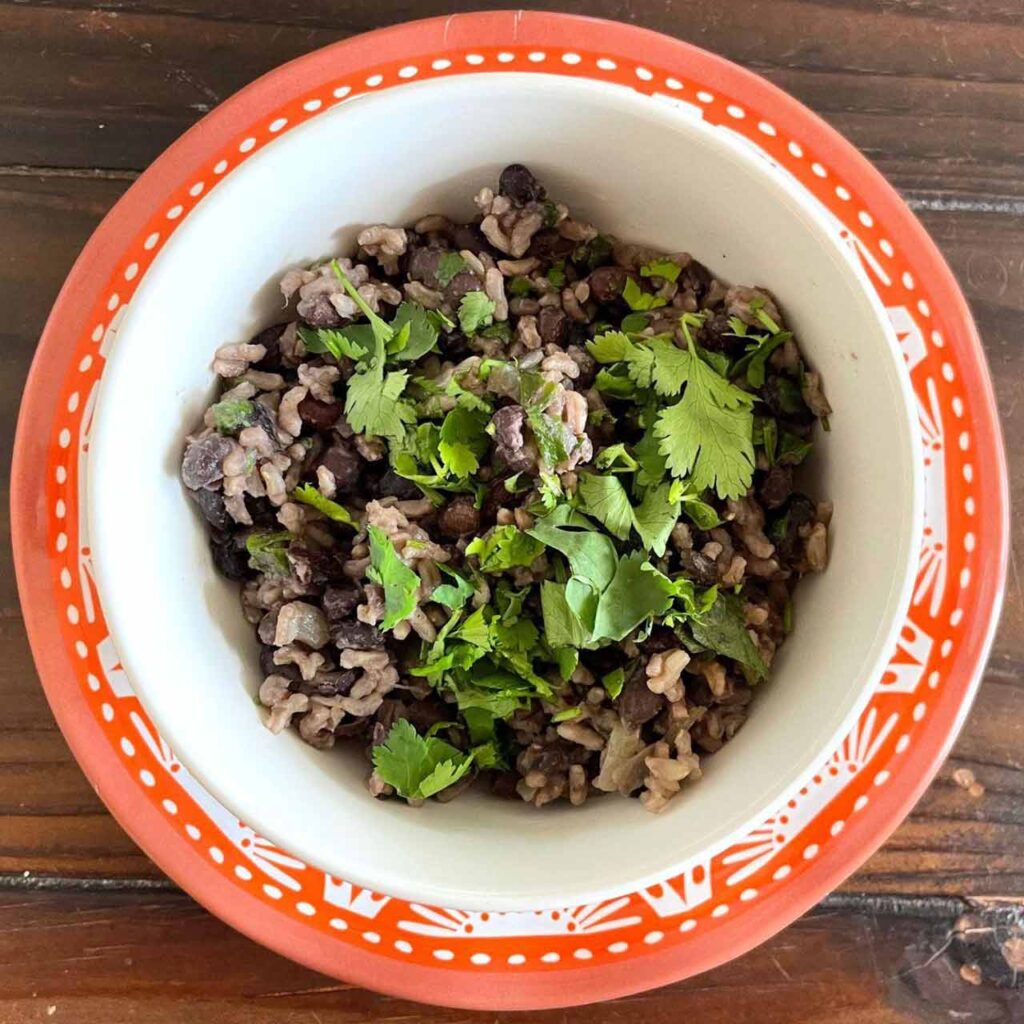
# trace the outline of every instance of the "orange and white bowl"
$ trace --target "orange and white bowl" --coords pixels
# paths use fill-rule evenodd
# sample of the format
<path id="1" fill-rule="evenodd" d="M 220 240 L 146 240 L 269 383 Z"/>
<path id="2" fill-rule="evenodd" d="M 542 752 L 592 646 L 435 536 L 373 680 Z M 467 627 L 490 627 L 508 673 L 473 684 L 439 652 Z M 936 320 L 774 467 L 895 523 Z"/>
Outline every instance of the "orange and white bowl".
<path id="1" fill-rule="evenodd" d="M 123 826 L 173 878 L 225 920 L 285 954 L 346 979 L 423 1000 L 489 1008 L 550 1006 L 605 998 L 670 981 L 731 958 L 785 925 L 857 867 L 896 826 L 936 770 L 968 708 L 990 642 L 1002 591 L 1007 532 L 1006 476 L 992 395 L 974 326 L 947 267 L 909 210 L 859 153 L 807 110 L 759 78 L 691 46 L 635 28 L 561 15 L 501 12 L 415 23 L 349 40 L 284 66 L 225 102 L 162 156 L 108 216 L 76 264 L 48 322 L 21 412 L 12 496 L 19 583 L 34 651 L 51 704 L 78 758 Z M 368 799 L 357 759 L 314 752 L 293 736 L 271 737 L 253 706 L 257 659 L 232 586 L 214 577 L 201 529 L 176 480 L 183 436 L 211 394 L 210 354 L 222 342 L 245 338 L 274 315 L 273 279 L 284 267 L 345 247 L 365 222 L 404 222 L 428 210 L 466 214 L 473 190 L 513 159 L 527 163 L 581 215 L 620 236 L 693 252 L 722 278 L 770 286 L 827 386 L 836 415 L 816 457 L 816 491 L 836 502 L 831 566 L 797 595 L 797 627 L 741 734 L 707 764 L 707 776 L 658 818 L 615 798 L 544 812 L 475 795 L 418 810 Z"/>

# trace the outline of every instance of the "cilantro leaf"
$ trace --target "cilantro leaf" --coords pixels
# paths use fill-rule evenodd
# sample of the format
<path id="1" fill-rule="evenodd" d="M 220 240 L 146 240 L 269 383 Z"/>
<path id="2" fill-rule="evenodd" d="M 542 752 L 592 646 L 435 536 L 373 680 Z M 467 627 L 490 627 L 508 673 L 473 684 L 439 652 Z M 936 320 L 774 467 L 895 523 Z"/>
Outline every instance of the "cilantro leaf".
<path id="1" fill-rule="evenodd" d="M 680 511 L 680 502 L 671 500 L 672 485 L 666 482 L 647 490 L 640 504 L 634 511 L 634 524 L 645 549 L 652 550 L 659 557 L 664 555 L 668 539 L 678 519 Z"/>
<path id="2" fill-rule="evenodd" d="M 528 408 L 527 413 L 528 421 L 533 434 L 542 463 L 549 469 L 553 470 L 570 456 L 580 442 L 566 423 L 543 412 Z"/>
<path id="3" fill-rule="evenodd" d="M 488 573 L 498 573 L 517 566 L 530 566 L 544 550 L 543 543 L 521 531 L 512 524 L 495 527 L 484 535 L 473 539 L 466 548 L 465 554 L 478 556 L 481 571 Z"/>
<path id="4" fill-rule="evenodd" d="M 813 448 L 813 443 L 789 432 L 783 431 L 779 444 L 777 460 L 781 465 L 797 465 L 803 462 Z"/>
<path id="5" fill-rule="evenodd" d="M 338 329 L 313 329 L 299 326 L 298 333 L 307 351 L 314 354 L 330 354 L 339 362 L 346 357 L 358 362 L 368 354 L 368 348 L 361 344 L 353 328 L 348 328 L 354 334 L 353 338 Z"/>
<path id="6" fill-rule="evenodd" d="M 436 272 L 437 283 L 441 289 L 447 288 L 453 278 L 468 266 L 465 260 L 458 252 L 448 251 L 440 259 Z"/>
<path id="7" fill-rule="evenodd" d="M 588 352 L 601 364 L 624 362 L 629 377 L 638 387 L 646 389 L 653 387 L 662 397 L 676 395 L 688 378 L 691 359 L 690 352 L 680 348 L 667 336 L 657 336 L 649 338 L 637 335 L 634 340 L 623 331 L 608 331 L 587 343 Z"/>
<path id="8" fill-rule="evenodd" d="M 245 541 L 249 564 L 252 569 L 271 576 L 287 576 L 290 572 L 290 564 L 286 554 L 292 535 L 287 531 L 254 530 L 248 534 Z"/>
<path id="9" fill-rule="evenodd" d="M 545 639 L 552 648 L 579 647 L 588 641 L 588 632 L 569 604 L 566 598 L 566 585 L 546 580 L 541 586 L 541 600 Z"/>
<path id="10" fill-rule="evenodd" d="M 577 488 L 583 503 L 583 510 L 602 522 L 609 532 L 619 539 L 624 540 L 628 537 L 633 523 L 633 509 L 625 489 L 620 480 L 614 475 L 602 476 L 592 473 L 580 473 Z"/>
<path id="11" fill-rule="evenodd" d="M 627 376 L 624 366 L 614 366 L 611 370 L 603 368 L 599 371 L 595 379 L 594 386 L 598 391 L 613 398 L 630 399 L 636 396 L 637 389 L 635 383 Z"/>
<path id="12" fill-rule="evenodd" d="M 462 298 L 458 311 L 459 324 L 463 332 L 467 335 L 473 335 L 483 328 L 492 324 L 496 305 L 483 291 L 470 291 Z"/>
<path id="13" fill-rule="evenodd" d="M 645 311 L 665 306 L 667 302 L 663 297 L 654 295 L 643 291 L 634 278 L 629 277 L 621 294 L 632 311 Z"/>
<path id="14" fill-rule="evenodd" d="M 590 521 L 566 505 L 560 505 L 550 514 L 536 520 L 534 526 L 526 532 L 548 547 L 560 552 L 568 559 L 574 575 L 586 580 L 600 591 L 607 587 L 615 573 L 617 560 L 614 544 L 610 537 L 598 531 Z"/>
<path id="15" fill-rule="evenodd" d="M 672 582 L 647 562 L 642 554 L 636 553 L 619 560 L 614 577 L 601 595 L 597 609 L 593 633 L 595 637 L 619 641 L 650 617 L 664 614 L 671 605 Z"/>
<path id="16" fill-rule="evenodd" d="M 337 261 L 333 260 L 331 264 L 332 270 L 341 282 L 345 290 L 367 319 L 373 333 L 374 339 L 384 345 L 391 340 L 395 332 L 369 305 L 360 294 L 352 282 L 341 268 Z"/>
<path id="17" fill-rule="evenodd" d="M 473 411 L 458 405 L 446 415 L 439 433 L 438 453 L 444 467 L 452 475 L 459 478 L 467 477 L 479 469 L 479 459 L 488 449 L 489 439 L 485 431 L 489 418 L 487 411 Z"/>
<path id="18" fill-rule="evenodd" d="M 475 592 L 471 584 L 458 573 L 441 563 L 438 567 L 443 573 L 454 581 L 453 583 L 444 583 L 436 587 L 431 594 L 430 600 L 443 605 L 452 610 L 459 610 L 471 599 Z"/>
<path id="19" fill-rule="evenodd" d="M 673 474 L 680 477 L 691 475 L 694 487 L 700 491 L 714 487 L 720 498 L 739 497 L 746 493 L 752 481 L 754 465 L 752 408 L 755 397 L 730 384 L 695 355 L 691 339 L 691 362 L 687 384 L 682 399 L 659 414 L 653 431 L 660 440 L 659 448 Z"/>
<path id="20" fill-rule="evenodd" d="M 382 780 L 392 786 L 405 799 L 425 799 L 436 794 L 465 776 L 473 762 L 473 755 L 464 753 L 437 737 L 422 738 L 407 719 L 400 719 L 392 727 L 384 743 L 374 747 L 372 755 L 375 770 Z"/>
<path id="21" fill-rule="evenodd" d="M 606 691 L 613 700 L 619 697 L 623 689 L 625 681 L 625 673 L 624 669 L 620 667 L 604 675 L 601 680 L 602 684 Z"/>
<path id="22" fill-rule="evenodd" d="M 719 594 L 713 604 L 701 615 L 691 621 L 690 628 L 694 638 L 700 645 L 714 652 L 734 659 L 742 664 L 758 679 L 763 679 L 767 674 L 767 668 L 747 630 L 742 601 L 733 595 Z"/>
<path id="23" fill-rule="evenodd" d="M 255 415 L 255 408 L 252 402 L 246 399 L 230 399 L 217 402 L 210 409 L 213 425 L 220 434 L 232 434 L 252 423 Z"/>
<path id="24" fill-rule="evenodd" d="M 518 276 L 513 278 L 506 288 L 506 293 L 512 297 L 524 297 L 533 293 L 534 288 L 528 277 L 522 276 Z"/>
<path id="25" fill-rule="evenodd" d="M 595 460 L 595 464 L 599 470 L 614 472 L 634 472 L 639 468 L 639 464 L 629 452 L 625 444 L 617 443 L 601 450 Z"/>
<path id="26" fill-rule="evenodd" d="M 558 667 L 560 677 L 564 682 L 568 682 L 575 671 L 579 663 L 579 653 L 577 649 L 573 647 L 562 647 L 554 650 L 554 654 Z"/>
<path id="27" fill-rule="evenodd" d="M 416 422 L 415 411 L 407 401 L 400 400 L 408 379 L 406 371 L 394 371 L 383 375 L 378 369 L 354 374 L 348 379 L 345 409 L 346 420 L 354 432 L 400 440 L 405 436 L 405 425 Z"/>
<path id="28" fill-rule="evenodd" d="M 343 506 L 323 496 L 318 489 L 311 484 L 307 483 L 296 488 L 291 494 L 291 498 L 315 508 L 331 520 L 355 527 L 356 523 L 351 513 Z"/>
<path id="29" fill-rule="evenodd" d="M 665 456 L 660 452 L 660 443 L 653 430 L 648 429 L 641 440 L 634 446 L 633 453 L 640 467 L 636 477 L 636 482 L 639 486 L 644 487 L 658 484 L 664 477 L 667 471 L 667 464 Z"/>
<path id="30" fill-rule="evenodd" d="M 406 301 L 399 306 L 391 323 L 392 330 L 404 331 L 408 327 L 407 343 L 395 355 L 396 360 L 407 361 L 417 360 L 435 348 L 439 335 L 439 330 L 436 321 L 425 308 L 417 304 Z"/>
<path id="31" fill-rule="evenodd" d="M 653 260 L 640 268 L 640 276 L 647 277 L 655 276 L 671 282 L 676 281 L 682 269 L 679 264 L 666 257 Z"/>
<path id="32" fill-rule="evenodd" d="M 486 618 L 484 608 L 479 608 L 466 618 L 457 628 L 452 635 L 463 640 L 473 646 L 486 651 L 491 649 L 489 625 Z"/>
<path id="33" fill-rule="evenodd" d="M 384 588 L 385 600 L 385 616 L 381 623 L 381 629 L 392 629 L 398 622 L 407 618 L 416 609 L 416 596 L 421 580 L 400 558 L 387 534 L 377 526 L 371 525 L 368 530 L 370 544 L 371 564 L 367 571 L 367 577 Z"/>

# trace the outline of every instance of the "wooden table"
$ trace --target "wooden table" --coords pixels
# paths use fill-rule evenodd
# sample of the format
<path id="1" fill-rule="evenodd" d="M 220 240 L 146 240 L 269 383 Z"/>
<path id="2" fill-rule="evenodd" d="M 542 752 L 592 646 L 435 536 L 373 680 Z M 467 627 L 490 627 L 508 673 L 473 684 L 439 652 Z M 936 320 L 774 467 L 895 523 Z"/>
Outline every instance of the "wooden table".
<path id="1" fill-rule="evenodd" d="M 1024 595 L 1013 563 L 1003 622 L 976 706 L 949 763 L 906 823 L 874 858 L 818 909 L 740 961 L 676 986 L 588 1009 L 527 1015 L 529 1020 L 791 1024 L 962 1021 L 979 1024 L 1024 1020 L 1024 988 L 1015 988 L 1024 953 Z M 536 4 L 640 23 L 682 37 L 753 68 L 806 102 L 862 148 L 916 209 L 946 254 L 973 307 L 991 363 L 1013 470 L 1024 464 L 1024 20 L 1023 0 L 594 0 Z M 258 947 L 209 916 L 166 880 L 108 816 L 73 760 L 43 700 L 25 639 L 7 542 L 0 556 L 0 1021 L 144 1022 L 313 1022 L 481 1019 L 485 1016 L 402 1003 L 320 977 Z M 0 447 L 9 451 L 22 386 L 44 318 L 69 267 L 91 231 L 140 170 L 189 125 L 246 82 L 283 61 L 351 34 L 398 20 L 504 4 L 474 0 L 259 0 L 0 1 Z M 985 794 L 972 796 L 952 778 L 963 767 L 975 772 Z M 8 535 L 8 468 L 4 464 L 0 529 Z"/>

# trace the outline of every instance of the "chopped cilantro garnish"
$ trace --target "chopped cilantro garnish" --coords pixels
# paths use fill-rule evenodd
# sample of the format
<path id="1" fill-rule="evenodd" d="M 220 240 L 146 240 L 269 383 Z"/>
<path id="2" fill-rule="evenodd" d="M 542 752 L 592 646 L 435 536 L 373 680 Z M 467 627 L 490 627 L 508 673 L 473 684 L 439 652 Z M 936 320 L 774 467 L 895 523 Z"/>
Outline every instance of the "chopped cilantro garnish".
<path id="1" fill-rule="evenodd" d="M 345 507 L 321 494 L 319 490 L 309 483 L 298 486 L 291 494 L 291 498 L 313 507 L 332 520 L 350 526 L 355 526 L 356 523 L 352 515 Z"/>
<path id="2" fill-rule="evenodd" d="M 678 477 L 690 476 L 694 487 L 699 491 L 714 487 L 720 498 L 741 497 L 751 485 L 754 466 L 754 455 L 752 437 L 754 396 L 730 384 L 697 356 L 695 344 L 687 331 L 690 358 L 685 391 L 680 401 L 664 410 L 658 416 L 654 431 L 660 441 L 659 449 L 666 458 L 668 468 Z"/>
<path id="3" fill-rule="evenodd" d="M 667 257 L 653 260 L 640 268 L 641 276 L 646 277 L 655 276 L 674 283 L 677 279 L 681 271 L 680 265 Z"/>
<path id="4" fill-rule="evenodd" d="M 368 530 L 370 546 L 371 563 L 366 575 L 384 589 L 385 615 L 380 625 L 383 630 L 391 629 L 399 622 L 407 618 L 416 609 L 416 595 L 421 579 L 400 558 L 387 534 L 377 526 L 371 525 Z"/>
<path id="5" fill-rule="evenodd" d="M 210 409 L 213 425 L 217 431 L 223 434 L 233 434 L 254 422 L 255 408 L 252 402 L 246 399 L 228 399 L 215 403 Z"/>
<path id="6" fill-rule="evenodd" d="M 506 286 L 506 294 L 514 298 L 525 297 L 533 293 L 534 288 L 528 277 L 523 276 L 517 276 L 512 279 L 510 283 Z"/>
<path id="7" fill-rule="evenodd" d="M 489 418 L 489 412 L 469 409 L 458 405 L 446 415 L 439 434 L 438 453 L 445 470 L 455 478 L 465 478 L 478 470 L 480 457 L 487 451 L 490 441 L 485 431 Z"/>
<path id="8" fill-rule="evenodd" d="M 566 277 L 564 261 L 559 261 L 550 268 L 547 273 L 547 279 L 552 286 L 558 289 L 564 288 L 566 281 Z"/>
<path id="9" fill-rule="evenodd" d="M 475 591 L 472 585 L 458 573 L 442 564 L 437 567 L 454 582 L 446 583 L 436 586 L 431 595 L 431 600 L 444 605 L 452 610 L 459 610 L 471 599 Z"/>
<path id="10" fill-rule="evenodd" d="M 373 747 L 372 758 L 377 775 L 385 782 L 394 787 L 399 796 L 411 800 L 422 800 L 434 795 L 450 786 L 467 774 L 474 760 L 473 754 L 466 754 L 437 737 L 423 738 L 407 719 L 400 719 L 392 727 L 384 743 Z"/>
<path id="11" fill-rule="evenodd" d="M 555 724 L 573 720 L 581 716 L 583 712 L 583 708 L 579 706 L 571 706 L 555 713 L 551 717 L 551 721 Z"/>
<path id="12" fill-rule="evenodd" d="M 531 565 L 542 552 L 544 545 L 521 531 L 516 527 L 510 524 L 496 527 L 484 535 L 473 539 L 466 548 L 466 555 L 478 557 L 481 571 L 488 573 L 498 573 L 514 567 Z"/>
<path id="13" fill-rule="evenodd" d="M 307 351 L 316 354 L 331 354 L 337 361 L 347 358 L 359 361 L 367 355 L 367 348 L 341 331 L 332 329 L 312 329 L 300 326 L 298 333 Z"/>
<path id="14" fill-rule="evenodd" d="M 702 647 L 734 659 L 746 667 L 755 679 L 762 679 L 767 673 L 767 668 L 747 630 L 742 601 L 732 595 L 719 594 L 713 604 L 700 615 L 692 620 L 689 625 L 694 638 Z"/>
<path id="15" fill-rule="evenodd" d="M 625 683 L 625 673 L 624 669 L 620 667 L 604 675 L 601 680 L 603 686 L 612 699 L 616 699 L 620 696 Z"/>
<path id="16" fill-rule="evenodd" d="M 643 291 L 634 278 L 629 277 L 623 289 L 623 298 L 633 311 L 646 311 L 665 306 L 668 302 L 662 297 Z"/>
<path id="17" fill-rule="evenodd" d="M 495 303 L 483 291 L 470 291 L 462 298 L 458 311 L 458 317 L 461 330 L 467 335 L 472 335 L 493 323 L 493 319 L 496 308 Z"/>
<path id="18" fill-rule="evenodd" d="M 440 260 L 436 272 L 436 276 L 439 287 L 443 289 L 447 287 L 455 276 L 468 266 L 465 260 L 459 253 L 450 251 L 445 253 Z"/>
<path id="19" fill-rule="evenodd" d="M 245 543 L 249 558 L 249 566 L 256 571 L 273 576 L 287 576 L 290 571 L 290 564 L 287 555 L 287 551 L 292 535 L 287 531 L 254 530 L 247 535 Z"/>

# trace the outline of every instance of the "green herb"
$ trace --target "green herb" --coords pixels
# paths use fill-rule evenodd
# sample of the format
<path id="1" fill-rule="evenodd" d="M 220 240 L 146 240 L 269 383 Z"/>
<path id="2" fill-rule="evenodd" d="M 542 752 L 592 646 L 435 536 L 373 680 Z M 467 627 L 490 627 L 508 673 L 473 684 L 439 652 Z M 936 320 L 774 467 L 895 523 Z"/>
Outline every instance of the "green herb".
<path id="1" fill-rule="evenodd" d="M 598 519 L 613 535 L 623 541 L 627 538 L 633 525 L 633 509 L 625 489 L 618 477 L 611 475 L 602 476 L 592 473 L 580 473 L 578 480 L 577 492 L 580 496 L 583 504 L 583 510 Z"/>
<path id="2" fill-rule="evenodd" d="M 287 555 L 288 546 L 292 535 L 287 531 L 254 530 L 248 534 L 245 541 L 249 565 L 253 570 L 272 576 L 286 576 L 290 574 L 290 565 Z"/>
<path id="3" fill-rule="evenodd" d="M 551 722 L 556 724 L 566 721 L 574 720 L 582 715 L 583 711 L 582 707 L 578 706 L 572 706 L 555 713 L 551 717 Z"/>
<path id="4" fill-rule="evenodd" d="M 634 511 L 634 524 L 646 550 L 651 550 L 659 557 L 664 555 L 669 536 L 679 517 L 680 511 L 680 502 L 671 497 L 673 486 L 666 482 L 647 490 L 640 504 Z"/>
<path id="5" fill-rule="evenodd" d="M 591 240 L 576 247 L 572 255 L 573 262 L 579 265 L 585 265 L 590 271 L 606 263 L 612 258 L 613 246 L 611 241 L 607 236 L 600 234 Z"/>
<path id="6" fill-rule="evenodd" d="M 530 296 L 534 290 L 533 284 L 526 276 L 516 276 L 506 287 L 506 291 L 508 295 L 514 298 Z"/>
<path id="7" fill-rule="evenodd" d="M 466 555 L 475 555 L 479 560 L 481 571 L 488 573 L 499 573 L 518 566 L 530 566 L 543 551 L 544 544 L 510 524 L 496 527 L 483 536 L 474 538 L 466 548 Z"/>
<path id="8" fill-rule="evenodd" d="M 753 438 L 755 445 L 759 445 L 763 448 L 770 467 L 777 461 L 778 451 L 778 426 L 776 421 L 769 417 L 755 417 L 753 433 Z"/>
<path id="9" fill-rule="evenodd" d="M 602 684 L 606 691 L 613 700 L 618 698 L 621 694 L 625 683 L 625 673 L 624 669 L 620 667 L 604 675 L 601 680 Z"/>
<path id="10" fill-rule="evenodd" d="M 624 363 L 629 378 L 640 388 L 654 388 L 658 394 L 666 397 L 678 394 L 689 375 L 692 358 L 690 352 L 680 348 L 667 336 L 646 337 L 638 335 L 630 336 L 621 331 L 608 331 L 587 344 L 588 351 L 600 364 Z"/>
<path id="11" fill-rule="evenodd" d="M 403 361 L 414 361 L 431 352 L 436 346 L 439 335 L 438 319 L 436 313 L 427 310 L 415 303 L 403 302 L 398 308 L 390 326 L 395 332 L 406 332 L 406 342 L 399 351 L 395 352 L 395 359 Z"/>
<path id="12" fill-rule="evenodd" d="M 298 333 L 307 351 L 314 354 L 330 354 L 338 361 L 347 358 L 359 361 L 367 355 L 367 348 L 353 340 L 340 330 L 328 329 L 312 329 L 304 327 L 298 327 Z"/>
<path id="13" fill-rule="evenodd" d="M 560 218 L 560 212 L 557 204 L 550 200 L 545 200 L 543 204 L 543 227 L 550 228 L 556 226 Z"/>
<path id="14" fill-rule="evenodd" d="M 393 725 L 384 743 L 373 748 L 372 758 L 377 775 L 385 782 L 393 787 L 401 797 L 411 800 L 422 800 L 434 795 L 450 786 L 467 774 L 473 762 L 473 755 L 463 753 L 446 742 L 434 737 L 425 738 L 420 736 L 408 720 L 402 718 Z"/>
<path id="15" fill-rule="evenodd" d="M 719 594 L 710 608 L 689 624 L 695 640 L 705 648 L 736 660 L 746 667 L 756 679 L 763 679 L 767 673 L 767 668 L 748 632 L 742 601 L 732 595 Z"/>
<path id="16" fill-rule="evenodd" d="M 455 582 L 451 583 L 444 583 L 435 587 L 429 599 L 447 607 L 452 610 L 459 610 L 472 598 L 475 592 L 473 586 L 458 573 L 442 564 L 437 567 L 447 576 Z"/>
<path id="17" fill-rule="evenodd" d="M 527 418 L 536 442 L 539 455 L 544 466 L 552 470 L 569 458 L 580 442 L 569 427 L 561 420 L 534 409 L 527 409 Z"/>
<path id="18" fill-rule="evenodd" d="M 311 484 L 307 483 L 295 488 L 291 495 L 292 499 L 313 507 L 333 521 L 355 527 L 357 524 L 351 513 L 343 506 L 323 496 L 318 489 Z"/>
<path id="19" fill-rule="evenodd" d="M 667 302 L 663 297 L 644 292 L 633 277 L 629 277 L 626 282 L 622 294 L 623 298 L 633 311 L 646 311 L 665 306 Z"/>
<path id="20" fill-rule="evenodd" d="M 385 374 L 386 346 L 395 336 L 395 330 L 372 310 L 355 288 L 335 260 L 331 265 L 347 292 L 369 321 L 373 340 L 373 348 L 366 363 L 348 379 L 345 413 L 348 422 L 354 432 L 400 440 L 405 436 L 405 424 L 415 422 L 415 413 L 409 403 L 400 400 L 409 376 L 404 370 Z"/>
<path id="21" fill-rule="evenodd" d="M 541 587 L 541 600 L 545 638 L 548 644 L 554 648 L 578 648 L 588 641 L 588 631 L 577 615 L 570 606 L 566 597 L 566 585 L 546 580 Z"/>
<path id="22" fill-rule="evenodd" d="M 244 399 L 228 399 L 215 403 L 210 409 L 213 425 L 220 434 L 233 434 L 254 422 L 255 408 L 251 401 Z"/>
<path id="23" fill-rule="evenodd" d="M 486 651 L 491 650 L 491 638 L 489 624 L 486 617 L 484 608 L 479 608 L 466 618 L 457 628 L 452 635 L 465 641 L 473 646 Z"/>
<path id="24" fill-rule="evenodd" d="M 797 465 L 803 462 L 810 453 L 813 447 L 813 443 L 789 432 L 783 431 L 779 444 L 777 460 L 780 465 Z"/>
<path id="25" fill-rule="evenodd" d="M 648 429 L 641 440 L 634 446 L 633 453 L 640 466 L 636 479 L 638 486 L 645 487 L 658 484 L 664 477 L 667 471 L 667 460 L 660 450 L 660 441 L 651 429 Z"/>
<path id="26" fill-rule="evenodd" d="M 713 529 L 721 524 L 721 520 L 713 507 L 696 497 L 684 497 L 682 501 L 681 510 L 699 529 L 707 531 Z"/>
<path id="27" fill-rule="evenodd" d="M 579 663 L 579 651 L 574 647 L 563 647 L 555 650 L 554 653 L 558 667 L 559 675 L 564 682 L 568 682 L 574 673 Z"/>
<path id="28" fill-rule="evenodd" d="M 559 261 L 550 268 L 547 273 L 547 279 L 552 286 L 558 289 L 564 288 L 566 281 L 565 265 L 563 261 Z"/>
<path id="29" fill-rule="evenodd" d="M 617 562 L 617 556 L 612 539 L 597 530 L 589 520 L 565 505 L 560 505 L 550 514 L 537 520 L 534 525 L 527 533 L 544 545 L 558 551 L 568 559 L 574 575 L 589 582 L 600 591 L 607 587 L 615 573 Z"/>
<path id="30" fill-rule="evenodd" d="M 632 630 L 651 617 L 665 614 L 672 602 L 672 582 L 638 554 L 620 558 L 613 578 L 599 600 L 594 627 L 595 637 L 618 641 L 624 639 Z"/>
<path id="31" fill-rule="evenodd" d="M 458 312 L 459 323 L 462 330 L 466 335 L 472 335 L 492 323 L 496 308 L 496 304 L 483 291 L 470 291 L 462 298 Z"/>
<path id="32" fill-rule="evenodd" d="M 467 267 L 465 259 L 457 252 L 448 251 L 442 256 L 437 267 L 436 274 L 438 285 L 441 289 L 446 289 L 455 276 Z"/>
<path id="33" fill-rule="evenodd" d="M 474 411 L 461 406 L 457 406 L 446 415 L 439 434 L 438 453 L 445 470 L 454 477 L 465 478 L 479 469 L 479 460 L 487 450 L 490 442 L 485 430 L 490 416 L 487 411 Z"/>
<path id="34" fill-rule="evenodd" d="M 697 357 L 693 340 L 688 336 L 691 358 L 686 387 L 681 401 L 658 414 L 655 433 L 660 440 L 659 450 L 666 456 L 668 468 L 678 477 L 690 476 L 694 487 L 699 491 L 714 487 L 720 498 L 739 497 L 746 493 L 752 480 L 754 465 L 752 408 L 755 397 L 730 384 Z"/>
<path id="35" fill-rule="evenodd" d="M 635 384 L 628 376 L 624 366 L 611 369 L 601 369 L 596 376 L 594 386 L 600 392 L 613 398 L 626 399 L 633 399 L 636 395 L 637 389 Z"/>
<path id="36" fill-rule="evenodd" d="M 682 269 L 678 263 L 666 257 L 666 258 L 652 260 L 640 269 L 641 276 L 646 277 L 656 276 L 670 282 L 676 282 Z"/>
<path id="37" fill-rule="evenodd" d="M 389 537 L 378 526 L 370 525 L 368 531 L 370 546 L 371 563 L 366 576 L 384 588 L 385 614 L 380 627 L 385 630 L 391 629 L 399 622 L 407 618 L 416 609 L 416 596 L 420 583 L 420 577 L 402 562 Z"/>
<path id="38" fill-rule="evenodd" d="M 783 614 L 783 627 L 786 634 L 792 633 L 793 627 L 794 612 L 792 599 L 788 598 L 784 607 Z"/>
<path id="39" fill-rule="evenodd" d="M 619 443 L 603 449 L 599 452 L 595 460 L 595 464 L 599 470 L 611 472 L 633 472 L 639 468 L 639 463 L 630 455 L 625 444 Z"/>

